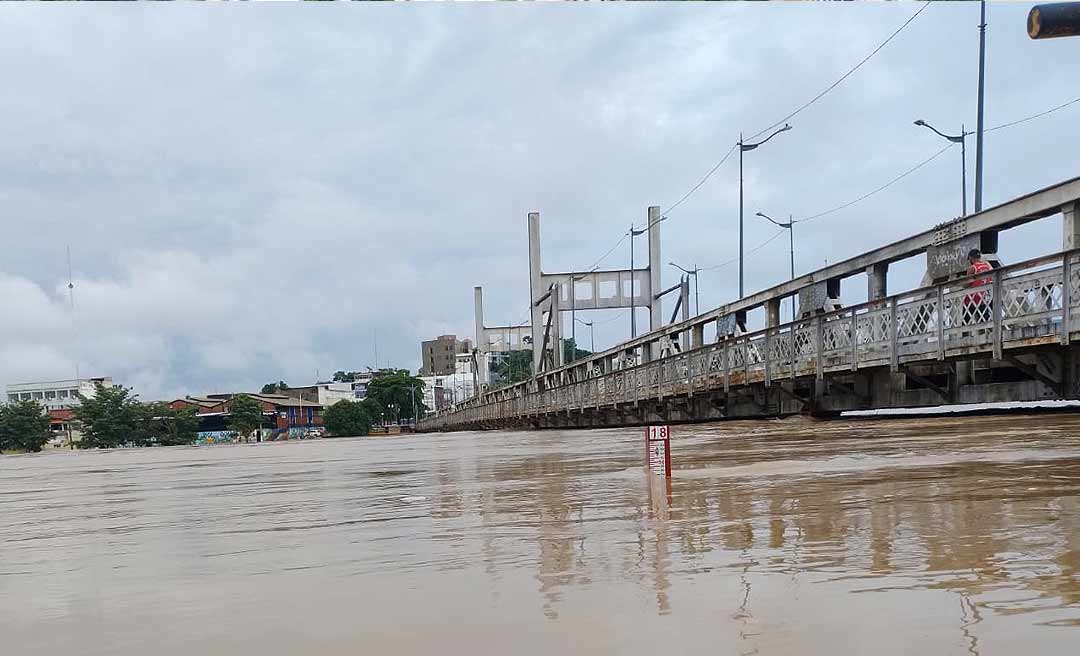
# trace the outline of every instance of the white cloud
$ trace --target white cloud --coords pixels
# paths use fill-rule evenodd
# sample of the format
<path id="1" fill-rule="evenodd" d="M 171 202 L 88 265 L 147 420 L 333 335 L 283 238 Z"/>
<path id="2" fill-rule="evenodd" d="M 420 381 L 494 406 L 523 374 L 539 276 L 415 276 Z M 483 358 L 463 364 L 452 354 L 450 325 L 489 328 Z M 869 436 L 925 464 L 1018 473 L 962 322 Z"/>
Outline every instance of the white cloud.
<path id="1" fill-rule="evenodd" d="M 842 74 L 917 8 L 897 5 L 718 5 L 594 7 L 343 7 L 315 13 L 299 6 L 220 12 L 184 5 L 167 12 L 79 6 L 60 13 L 33 6 L 0 6 L 0 59 L 26 63 L 7 73 L 0 107 L 0 200 L 4 259 L 0 260 L 0 383 L 69 376 L 77 359 L 84 374 L 111 375 L 148 397 L 256 386 L 268 380 L 308 381 L 320 371 L 373 365 L 373 334 L 378 331 L 380 361 L 416 368 L 420 341 L 444 332 L 471 335 L 473 284 L 483 284 L 489 323 L 520 322 L 528 301 L 525 215 L 542 211 L 545 269 L 587 267 L 653 204 L 669 204 L 700 178 L 738 138 L 776 120 Z M 809 215 L 867 192 L 940 147 L 910 123 L 921 117 L 949 128 L 974 124 L 977 7 L 934 5 L 852 78 L 792 121 L 796 129 L 746 157 L 747 245 L 756 245 L 773 233 L 753 213 Z M 806 270 L 947 219 L 957 212 L 957 153 L 949 152 L 896 187 L 796 233 L 798 267 Z M 1066 43 L 1030 42 L 1023 33 L 1024 6 L 991 6 L 987 122 L 1005 122 L 1075 96 L 1072 74 L 1080 58 Z M 1062 141 L 1077 117 L 1067 111 L 987 138 L 987 205 L 1076 174 L 1074 160 Z M 708 266 L 735 256 L 738 199 L 734 158 L 664 225 L 664 260 Z M 779 239 L 747 262 L 751 290 L 787 277 L 787 250 Z M 702 307 L 714 306 L 734 295 L 736 268 L 702 274 Z M 75 340 L 67 307 L 64 247 L 70 243 L 74 260 L 79 340 Z M 598 347 L 626 336 L 628 321 L 597 314 Z M 1043 248 L 1050 232 L 1033 232 L 1003 244 L 1005 257 Z M 1043 72 L 1030 87 L 1009 84 L 1030 69 Z M 624 245 L 606 264 L 625 266 Z"/>

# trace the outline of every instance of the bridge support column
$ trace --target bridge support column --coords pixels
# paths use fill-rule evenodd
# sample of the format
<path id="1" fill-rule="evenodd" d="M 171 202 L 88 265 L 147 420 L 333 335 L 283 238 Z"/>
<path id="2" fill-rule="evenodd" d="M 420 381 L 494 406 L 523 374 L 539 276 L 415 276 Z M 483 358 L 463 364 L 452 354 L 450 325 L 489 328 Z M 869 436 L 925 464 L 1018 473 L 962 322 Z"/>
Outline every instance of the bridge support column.
<path id="1" fill-rule="evenodd" d="M 878 300 L 887 297 L 887 281 L 888 263 L 884 262 L 872 265 L 866 269 L 868 281 L 868 300 Z"/>
<path id="2" fill-rule="evenodd" d="M 659 223 L 661 218 L 660 206 L 649 206 L 647 212 L 648 219 L 647 228 L 649 259 L 649 277 L 652 296 L 648 301 L 650 312 L 650 330 L 655 331 L 663 325 L 662 304 L 661 300 L 657 295 L 661 289 L 661 256 Z"/>
<path id="3" fill-rule="evenodd" d="M 777 298 L 767 300 L 766 305 L 766 328 L 772 328 L 778 326 L 780 323 L 780 305 L 781 299 Z"/>
<path id="4" fill-rule="evenodd" d="M 540 212 L 529 212 L 528 217 L 528 239 L 530 274 L 530 292 L 533 369 L 534 374 L 540 371 L 540 364 L 543 353 L 542 351 L 543 337 L 542 309 L 536 305 L 537 300 L 543 293 L 541 288 L 540 237 Z"/>
<path id="5" fill-rule="evenodd" d="M 1070 250 L 1076 248 L 1080 248 L 1080 203 L 1073 202 L 1062 207 L 1063 219 L 1063 239 L 1062 250 Z"/>

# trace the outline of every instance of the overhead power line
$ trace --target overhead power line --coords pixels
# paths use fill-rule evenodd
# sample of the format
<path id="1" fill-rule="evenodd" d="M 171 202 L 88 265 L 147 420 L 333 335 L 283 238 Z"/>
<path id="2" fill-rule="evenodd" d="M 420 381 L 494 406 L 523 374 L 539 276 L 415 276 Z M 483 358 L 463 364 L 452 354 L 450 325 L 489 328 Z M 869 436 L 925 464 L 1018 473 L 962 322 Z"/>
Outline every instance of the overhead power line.
<path id="1" fill-rule="evenodd" d="M 678 200 L 666 209 L 661 212 L 662 215 L 666 214 L 680 205 L 685 201 L 699 189 L 720 167 L 730 156 L 735 150 L 738 144 L 733 144 L 716 165 L 713 166 L 705 176 Z"/>
<path id="2" fill-rule="evenodd" d="M 760 250 L 783 234 L 786 229 L 780 229 L 769 238 L 746 252 L 745 255 L 750 255 Z M 716 270 L 733 264 L 739 261 L 738 257 L 734 258 L 719 264 L 700 268 L 699 270 L 705 271 L 710 270 Z"/>
<path id="3" fill-rule="evenodd" d="M 930 6 L 930 2 L 925 2 L 920 8 L 872 51 L 852 68 L 818 94 L 783 118 L 748 137 L 745 139 L 754 139 L 769 130 L 779 126 L 809 107 L 815 103 L 839 85 L 867 62 Z M 735 150 L 738 144 L 734 144 L 710 170 L 705 174 L 701 180 L 692 187 L 674 203 L 662 212 L 663 215 L 670 212 L 687 200 L 719 169 Z"/>
<path id="4" fill-rule="evenodd" d="M 1078 97 L 1049 109 L 1018 120 L 1013 121 L 1000 125 L 985 129 L 984 132 L 990 132 L 1014 126 L 1052 113 L 1069 106 L 1080 102 L 1080 97 Z"/>
<path id="5" fill-rule="evenodd" d="M 798 222 L 804 222 L 816 219 L 836 212 L 856 204 L 884 190 L 908 176 L 932 161 L 954 146 L 955 144 L 949 143 L 932 155 L 894 178 L 888 182 L 857 198 L 820 213 L 799 219 Z"/>
<path id="6" fill-rule="evenodd" d="M 882 49 L 933 3 L 925 2 L 919 9 L 865 57 L 834 82 L 808 101 L 781 119 L 746 138 L 751 140 L 772 129 L 785 123 L 798 114 L 815 103 L 839 85 L 867 62 Z"/>

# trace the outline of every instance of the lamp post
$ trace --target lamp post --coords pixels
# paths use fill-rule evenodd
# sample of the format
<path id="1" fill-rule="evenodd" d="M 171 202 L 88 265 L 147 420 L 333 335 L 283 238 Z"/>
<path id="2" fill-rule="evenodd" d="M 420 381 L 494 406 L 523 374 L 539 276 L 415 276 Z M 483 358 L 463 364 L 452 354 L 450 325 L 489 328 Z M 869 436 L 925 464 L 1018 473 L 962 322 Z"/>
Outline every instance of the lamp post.
<path id="1" fill-rule="evenodd" d="M 743 298 L 744 294 L 744 222 L 743 218 L 744 210 L 744 204 L 743 199 L 744 191 L 743 168 L 743 153 L 753 150 L 762 145 L 780 133 L 791 129 L 790 124 L 786 124 L 761 141 L 754 143 L 745 143 L 740 132 L 739 149 L 739 299 Z"/>
<path id="2" fill-rule="evenodd" d="M 975 192 L 974 207 L 976 214 L 982 210 L 983 152 L 984 119 L 985 55 L 985 38 L 986 24 L 985 15 L 986 9 L 984 0 L 980 0 L 980 18 L 979 67 L 977 113 Z"/>
<path id="3" fill-rule="evenodd" d="M 698 276 L 701 269 L 694 265 L 693 269 L 689 270 L 673 262 L 669 262 L 670 265 L 680 270 L 689 275 L 694 276 L 695 288 L 695 315 L 700 314 L 699 295 L 699 281 Z"/>
<path id="4" fill-rule="evenodd" d="M 793 225 L 796 223 L 789 214 L 789 221 L 785 223 L 777 221 L 762 212 L 757 212 L 756 215 L 765 219 L 776 225 L 789 231 L 790 274 L 792 280 L 795 278 L 794 252 L 793 241 Z M 796 321 L 796 298 L 793 294 L 791 298 L 792 314 L 792 321 Z"/>
<path id="5" fill-rule="evenodd" d="M 577 319 L 576 321 L 586 326 L 590 327 L 590 351 L 595 354 L 595 346 L 594 321 L 588 321 Z"/>
<path id="6" fill-rule="evenodd" d="M 915 125 L 925 127 L 951 142 L 956 143 L 960 143 L 962 147 L 961 153 L 962 157 L 962 216 L 966 216 L 967 212 L 966 205 L 966 136 L 973 133 L 966 132 L 962 123 L 960 135 L 954 136 L 943 133 L 932 126 L 920 118 L 919 120 L 914 121 Z"/>
<path id="7" fill-rule="evenodd" d="M 636 338 L 636 309 L 634 304 L 635 294 L 634 284 L 635 282 L 634 278 L 635 274 L 634 241 L 635 237 L 645 233 L 645 228 L 639 230 L 634 228 L 632 224 L 629 231 L 630 239 L 630 255 L 631 259 L 630 263 L 631 279 L 631 339 Z"/>

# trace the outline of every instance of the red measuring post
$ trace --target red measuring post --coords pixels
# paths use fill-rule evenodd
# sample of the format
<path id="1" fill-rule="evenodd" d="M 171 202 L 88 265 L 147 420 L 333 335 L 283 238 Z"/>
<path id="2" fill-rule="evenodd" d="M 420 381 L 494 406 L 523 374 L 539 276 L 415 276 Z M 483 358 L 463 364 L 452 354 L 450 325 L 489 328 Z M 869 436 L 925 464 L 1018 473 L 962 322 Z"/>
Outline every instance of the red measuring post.
<path id="1" fill-rule="evenodd" d="M 650 472 L 667 477 L 671 477 L 670 438 L 670 430 L 668 426 L 647 426 L 646 431 L 646 462 Z"/>

